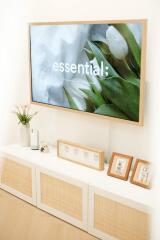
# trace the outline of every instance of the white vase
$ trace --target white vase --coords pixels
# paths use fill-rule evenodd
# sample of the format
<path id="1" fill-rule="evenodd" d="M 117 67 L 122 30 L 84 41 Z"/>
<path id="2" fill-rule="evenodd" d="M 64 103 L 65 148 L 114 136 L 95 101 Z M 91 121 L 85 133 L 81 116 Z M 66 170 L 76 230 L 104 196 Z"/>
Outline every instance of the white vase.
<path id="1" fill-rule="evenodd" d="M 24 147 L 29 147 L 30 145 L 30 125 L 28 124 L 29 125 L 25 125 L 21 124 L 20 127 L 20 145 Z"/>

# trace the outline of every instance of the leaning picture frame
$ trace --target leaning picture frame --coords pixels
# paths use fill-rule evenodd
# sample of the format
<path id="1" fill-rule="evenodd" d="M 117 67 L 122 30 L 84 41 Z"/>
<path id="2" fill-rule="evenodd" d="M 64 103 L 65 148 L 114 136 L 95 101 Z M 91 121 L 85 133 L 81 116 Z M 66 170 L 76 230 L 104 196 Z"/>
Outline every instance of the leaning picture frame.
<path id="1" fill-rule="evenodd" d="M 64 159 L 78 164 L 83 165 L 87 167 L 92 168 L 96 170 L 103 170 L 104 168 L 104 151 L 103 151 L 99 149 L 82 145 L 75 143 L 70 142 L 65 140 L 60 139 L 58 140 L 57 141 L 57 156 Z"/>
<path id="2" fill-rule="evenodd" d="M 127 181 L 129 176 L 130 169 L 132 164 L 133 157 L 128 155 L 123 154 L 114 152 L 111 157 L 109 164 L 108 171 L 107 170 L 107 175 Z"/>
<path id="3" fill-rule="evenodd" d="M 137 159 L 134 166 L 132 174 L 130 181 L 131 183 L 147 189 L 151 188 L 151 163 L 145 160 Z"/>
<path id="4" fill-rule="evenodd" d="M 136 19 L 130 20 L 126 19 L 124 20 L 84 21 L 60 22 L 37 22 L 29 23 L 30 82 L 30 95 L 31 103 L 38 105 L 76 113 L 80 113 L 87 116 L 92 116 L 110 120 L 142 126 L 144 122 L 144 83 L 145 77 L 146 45 L 147 19 Z M 90 69 L 89 74 L 87 72 L 78 72 L 78 65 L 82 65 Z M 78 41 L 84 45 L 77 47 Z M 115 39 L 119 39 L 120 43 L 114 42 Z M 114 49 L 118 44 L 118 52 Z M 86 33 L 86 38 L 82 40 Z M 71 59 L 74 54 L 75 58 Z"/>

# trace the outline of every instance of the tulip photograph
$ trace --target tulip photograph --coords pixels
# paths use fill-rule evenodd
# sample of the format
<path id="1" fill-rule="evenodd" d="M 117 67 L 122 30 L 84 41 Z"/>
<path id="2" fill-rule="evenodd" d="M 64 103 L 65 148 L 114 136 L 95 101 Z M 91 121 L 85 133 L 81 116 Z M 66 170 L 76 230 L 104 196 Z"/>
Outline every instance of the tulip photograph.
<path id="1" fill-rule="evenodd" d="M 142 27 L 142 23 L 132 22 L 134 23 L 84 24 L 72 24 L 30 25 L 31 78 L 32 101 L 49 105 L 58 106 L 101 115 L 138 122 L 140 117 L 140 93 L 141 69 Z"/>

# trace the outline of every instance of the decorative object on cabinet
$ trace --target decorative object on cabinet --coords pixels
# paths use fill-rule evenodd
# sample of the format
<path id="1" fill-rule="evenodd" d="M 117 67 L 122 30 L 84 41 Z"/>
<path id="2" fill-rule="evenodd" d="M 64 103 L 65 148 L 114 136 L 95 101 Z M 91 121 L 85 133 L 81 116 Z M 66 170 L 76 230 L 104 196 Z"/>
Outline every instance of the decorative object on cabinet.
<path id="1" fill-rule="evenodd" d="M 132 183 L 145 188 L 150 188 L 151 186 L 151 163 L 147 161 L 139 159 L 137 159 L 135 164 L 131 178 L 131 183 Z"/>
<path id="2" fill-rule="evenodd" d="M 88 167 L 93 168 L 97 170 L 103 170 L 104 168 L 104 153 L 102 150 L 89 147 L 73 143 L 63 140 L 58 140 L 57 143 L 57 156 L 76 163 L 84 165 Z"/>
<path id="3" fill-rule="evenodd" d="M 31 23 L 29 27 L 30 58 L 31 78 L 31 103 L 45 106 L 49 106 L 65 110 L 75 111 L 103 117 L 143 125 L 143 108 L 145 69 L 146 35 L 146 20 L 140 20 L 121 20 L 99 21 L 73 22 Z M 53 42 L 49 41 L 51 35 Z M 69 59 L 72 54 L 72 61 Z M 58 59 L 65 59 L 63 62 Z"/>
<path id="4" fill-rule="evenodd" d="M 124 155 L 125 154 L 115 153 L 115 151 L 112 155 L 111 159 L 109 163 L 109 166 L 107 174 L 110 176 L 124 180 L 127 180 L 129 175 L 129 173 L 131 166 L 133 158 L 132 156 Z"/>
<path id="5" fill-rule="evenodd" d="M 22 147 L 29 147 L 30 145 L 30 124 L 25 125 L 21 124 L 19 127 L 19 142 Z"/>
<path id="6" fill-rule="evenodd" d="M 49 145 L 48 147 L 47 143 L 44 143 L 44 142 L 40 144 L 40 146 L 39 150 L 44 153 L 48 153 L 49 151 Z"/>
<path id="7" fill-rule="evenodd" d="M 39 131 L 36 129 L 32 129 L 31 132 L 30 137 L 31 145 L 31 149 L 34 150 L 39 150 Z"/>
<path id="8" fill-rule="evenodd" d="M 16 108 L 14 112 L 13 110 L 14 115 L 15 113 L 17 117 L 19 122 L 17 123 L 20 124 L 21 124 L 20 129 L 20 144 L 24 147 L 29 147 L 30 145 L 30 122 L 32 119 L 37 113 L 38 112 L 35 112 L 32 114 L 29 113 L 30 107 L 29 105 L 23 105 L 19 106 L 16 106 Z"/>

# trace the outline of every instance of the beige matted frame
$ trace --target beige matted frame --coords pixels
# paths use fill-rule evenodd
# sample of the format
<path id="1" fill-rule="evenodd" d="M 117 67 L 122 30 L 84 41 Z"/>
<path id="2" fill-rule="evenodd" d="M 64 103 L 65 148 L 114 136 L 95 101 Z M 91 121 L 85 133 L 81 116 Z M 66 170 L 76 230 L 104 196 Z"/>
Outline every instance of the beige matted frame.
<path id="1" fill-rule="evenodd" d="M 29 66 L 30 86 L 30 103 L 35 105 L 44 106 L 49 108 L 53 108 L 59 110 L 68 111 L 74 113 L 84 114 L 85 115 L 97 117 L 100 119 L 106 119 L 135 125 L 142 126 L 144 125 L 144 87 L 146 63 L 146 55 L 147 35 L 146 37 L 147 31 L 147 19 L 125 19 L 123 20 L 107 20 L 87 21 L 80 21 L 50 22 L 33 22 L 29 23 L 29 35 L 28 33 L 29 39 Z M 140 23 L 143 25 L 142 34 L 142 39 L 141 60 L 141 64 L 140 85 L 140 93 L 139 114 L 139 122 L 128 120 L 118 118 L 114 117 L 97 114 L 88 112 L 86 112 L 74 109 L 57 106 L 52 105 L 33 101 L 32 98 L 32 80 L 31 59 L 31 52 L 30 31 L 30 27 L 34 25 L 54 25 L 73 24 L 105 24 L 114 23 Z"/>
<path id="2" fill-rule="evenodd" d="M 83 145 L 77 144 L 64 140 L 57 140 L 57 156 L 60 158 L 62 158 L 75 163 L 82 165 L 98 170 L 103 170 L 104 168 L 104 151 L 103 151 L 99 149 L 88 147 L 87 147 Z M 64 144 L 69 146 L 74 147 L 80 150 L 80 151 L 84 151 L 85 150 L 89 152 L 98 154 L 99 159 L 98 160 L 98 166 L 96 167 L 86 163 L 86 164 L 82 162 L 82 163 L 73 159 L 74 158 L 69 158 L 62 155 L 61 156 L 60 148 L 60 144 Z"/>
<path id="3" fill-rule="evenodd" d="M 107 173 L 107 175 L 117 178 L 119 178 L 119 179 L 127 181 L 129 176 L 130 169 L 132 164 L 133 158 L 132 156 L 127 155 L 114 152 L 111 157 L 110 164 L 109 162 L 109 167 Z M 125 175 L 123 176 L 121 176 L 117 174 L 112 173 L 112 168 L 114 161 L 115 156 L 121 157 L 126 159 L 127 161 L 128 159 L 127 169 L 126 167 Z"/>
<path id="4" fill-rule="evenodd" d="M 130 181 L 131 183 L 139 186 L 145 188 L 150 189 L 151 187 L 151 183 L 150 181 L 149 185 L 144 184 L 139 182 L 135 180 L 134 179 L 139 162 L 140 163 L 148 165 L 151 165 L 151 163 L 145 160 L 137 159 L 136 158 L 136 162 L 134 166 Z"/>

